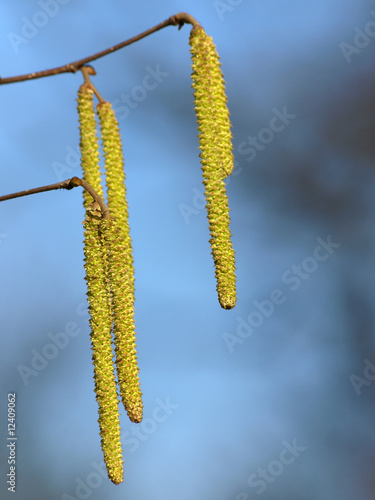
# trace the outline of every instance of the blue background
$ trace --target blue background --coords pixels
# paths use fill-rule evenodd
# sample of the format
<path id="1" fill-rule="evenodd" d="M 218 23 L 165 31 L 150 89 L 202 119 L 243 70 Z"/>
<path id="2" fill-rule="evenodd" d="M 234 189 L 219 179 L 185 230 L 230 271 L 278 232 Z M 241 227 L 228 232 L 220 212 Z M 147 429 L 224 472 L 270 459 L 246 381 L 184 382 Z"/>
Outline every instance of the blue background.
<path id="1" fill-rule="evenodd" d="M 10 2 L 1 6 L 0 73 L 3 78 L 54 67 L 85 57 L 137 34 L 182 10 L 191 13 L 214 39 L 222 61 L 233 128 L 236 169 L 228 183 L 233 239 L 237 259 L 238 303 L 234 310 L 222 311 L 217 300 L 202 186 L 197 135 L 190 76 L 189 26 L 167 28 L 131 46 L 93 63 L 98 75 L 92 79 L 103 96 L 117 107 L 125 153 L 128 197 L 136 274 L 136 319 L 145 422 L 138 427 L 122 415 L 125 481 L 117 487 L 97 472 L 93 463 L 102 464 L 86 307 L 82 241 L 84 216 L 80 189 L 36 195 L 0 204 L 1 297 L 0 498 L 35 499 L 91 498 L 129 499 L 322 500 L 367 500 L 375 497 L 375 370 L 374 321 L 375 271 L 375 140 L 375 11 L 372 0 L 319 0 L 311 2 L 269 0 L 225 1 L 94 2 L 71 0 L 62 4 L 50 3 L 50 15 L 41 15 L 43 2 Z M 76 152 L 79 138 L 75 98 L 83 75 L 76 73 L 1 86 L 1 195 L 52 183 L 81 173 Z M 7 493 L 6 405 L 8 392 L 17 392 L 17 494 Z M 124 109 L 123 96 L 136 92 L 149 68 L 157 68 L 168 75 L 133 108 Z M 278 288 L 286 299 L 269 314 L 257 315 L 254 301 L 263 302 Z M 26 379 L 20 376 L 20 366 L 32 368 L 33 355 L 44 351 L 56 356 Z M 273 138 L 262 129 L 268 128 L 276 110 L 294 115 Z M 323 262 L 311 259 L 321 240 L 330 236 L 337 245 Z M 48 351 L 52 336 L 67 330 L 75 333 L 64 348 Z M 43 24 L 22 44 L 11 43 L 11 33 L 21 36 L 26 22 Z M 301 264 L 307 269 L 293 291 L 288 279 Z M 249 150 L 249 136 L 266 139 L 255 156 Z M 283 454 L 286 446 L 298 445 L 296 456 Z M 356 52 L 344 55 L 342 42 L 353 45 Z M 168 401 L 172 404 L 167 413 L 159 408 Z M 228 348 L 229 334 L 239 341 Z M 264 468 L 269 479 L 258 482 Z M 370 36 L 357 35 L 367 27 Z M 260 321 L 252 330 L 248 321 Z M 62 165 L 67 175 L 58 176 Z M 157 423 L 155 415 L 167 417 Z"/>

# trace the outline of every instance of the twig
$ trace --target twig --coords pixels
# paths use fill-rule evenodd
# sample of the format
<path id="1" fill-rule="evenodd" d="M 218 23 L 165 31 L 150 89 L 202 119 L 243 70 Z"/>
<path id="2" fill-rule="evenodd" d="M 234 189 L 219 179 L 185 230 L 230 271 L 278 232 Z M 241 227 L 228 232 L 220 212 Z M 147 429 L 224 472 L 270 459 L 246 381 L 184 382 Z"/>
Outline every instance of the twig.
<path id="1" fill-rule="evenodd" d="M 92 196 L 93 200 L 97 202 L 101 210 L 103 219 L 107 219 L 110 218 L 110 213 L 103 200 L 92 187 L 92 186 L 85 181 L 77 177 L 71 177 L 73 178 L 63 181 L 49 185 L 31 189 L 18 192 L 2 196 L 0 196 L 0 202 L 5 201 L 16 198 L 49 191 L 53 190 L 62 189 L 70 190 L 76 187 L 81 186 L 88 191 L 91 196 Z"/>
<path id="2" fill-rule="evenodd" d="M 3 78 L 0 77 L 0 84 L 5 84 L 18 82 L 40 78 L 69 72 L 74 73 L 85 65 L 133 43 L 165 27 L 173 25 L 174 26 L 178 25 L 179 29 L 186 23 L 192 24 L 194 26 L 201 26 L 192 16 L 187 13 L 178 13 L 159 24 L 145 31 L 140 34 L 100 52 L 75 62 L 51 69 L 18 76 Z"/>

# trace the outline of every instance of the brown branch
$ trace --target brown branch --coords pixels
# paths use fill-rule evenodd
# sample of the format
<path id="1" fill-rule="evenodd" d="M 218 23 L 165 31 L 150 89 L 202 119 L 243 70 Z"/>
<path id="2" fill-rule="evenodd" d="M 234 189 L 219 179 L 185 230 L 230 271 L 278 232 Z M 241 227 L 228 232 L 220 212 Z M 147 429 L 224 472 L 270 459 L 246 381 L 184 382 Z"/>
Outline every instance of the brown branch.
<path id="1" fill-rule="evenodd" d="M 163 22 L 125 41 L 93 55 L 77 61 L 62 66 L 47 70 L 30 73 L 25 75 L 3 78 L 0 77 L 0 84 L 12 83 L 30 80 L 65 73 L 74 73 L 85 65 L 120 49 L 146 37 L 151 34 L 165 27 L 173 25 L 174 26 L 178 25 L 179 29 L 186 23 L 192 24 L 194 26 L 200 26 L 200 24 L 190 15 L 186 13 L 179 13 L 172 16 Z"/>
<path id="2" fill-rule="evenodd" d="M 63 181 L 49 185 L 31 189 L 18 192 L 2 196 L 0 196 L 0 202 L 5 201 L 16 198 L 49 191 L 54 190 L 61 189 L 65 189 L 69 190 L 79 186 L 81 186 L 88 191 L 88 192 L 92 197 L 99 205 L 104 219 L 110 218 L 110 213 L 103 200 L 98 194 L 92 187 L 92 186 L 85 181 L 77 177 L 71 177 L 73 178 Z"/>

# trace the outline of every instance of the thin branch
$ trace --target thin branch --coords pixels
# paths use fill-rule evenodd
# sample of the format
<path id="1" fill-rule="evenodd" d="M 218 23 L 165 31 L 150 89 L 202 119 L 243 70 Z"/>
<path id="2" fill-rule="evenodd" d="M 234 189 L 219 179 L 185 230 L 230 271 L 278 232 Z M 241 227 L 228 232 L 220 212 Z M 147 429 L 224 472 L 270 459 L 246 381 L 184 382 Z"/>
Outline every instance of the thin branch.
<path id="1" fill-rule="evenodd" d="M 98 194 L 92 187 L 92 186 L 82 179 L 75 177 L 71 177 L 73 178 L 63 181 L 49 185 L 31 189 L 18 192 L 2 196 L 0 196 L 0 202 L 5 201 L 16 198 L 49 191 L 53 190 L 62 189 L 70 190 L 76 187 L 81 186 L 90 194 L 95 202 L 97 202 L 101 210 L 103 219 L 107 219 L 110 218 L 110 213 L 103 200 Z"/>
<path id="2" fill-rule="evenodd" d="M 30 80 L 65 73 L 74 73 L 85 65 L 120 49 L 146 37 L 151 34 L 165 27 L 173 25 L 174 26 L 178 25 L 179 29 L 186 23 L 191 24 L 194 26 L 201 26 L 192 16 L 187 13 L 179 13 L 172 16 L 163 22 L 125 41 L 93 55 L 77 61 L 62 66 L 47 70 L 30 73 L 29 74 L 12 77 L 2 78 L 0 76 L 0 84 L 6 84 Z"/>

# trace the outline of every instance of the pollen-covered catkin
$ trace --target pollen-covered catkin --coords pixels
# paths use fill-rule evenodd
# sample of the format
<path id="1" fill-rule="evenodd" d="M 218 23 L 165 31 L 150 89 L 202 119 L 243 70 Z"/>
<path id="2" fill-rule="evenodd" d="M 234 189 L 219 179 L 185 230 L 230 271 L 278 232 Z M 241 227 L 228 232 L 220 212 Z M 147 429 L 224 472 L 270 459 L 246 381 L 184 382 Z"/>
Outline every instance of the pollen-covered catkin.
<path id="1" fill-rule="evenodd" d="M 140 387 L 135 338 L 134 306 L 135 296 L 133 255 L 130 233 L 128 207 L 126 195 L 124 164 L 121 137 L 117 119 L 110 102 L 102 102 L 97 105 L 97 110 L 101 128 L 101 135 L 105 160 L 105 173 L 107 192 L 107 205 L 114 221 L 103 221 L 103 232 L 106 236 L 107 246 L 109 254 L 109 268 L 114 316 L 114 332 L 117 372 L 122 400 L 129 417 L 134 422 L 141 422 L 143 413 L 142 395 Z"/>
<path id="2" fill-rule="evenodd" d="M 107 253 L 99 228 L 101 221 L 101 213 L 94 201 L 87 210 L 84 225 L 84 248 L 86 279 L 88 290 L 87 294 L 89 306 L 91 333 L 92 355 L 94 367 L 95 392 L 99 408 L 99 423 L 102 448 L 109 478 L 113 483 L 118 484 L 123 481 L 123 464 L 120 435 L 119 404 L 116 382 L 114 371 L 111 333 L 113 320 L 109 284 L 107 276 Z"/>
<path id="3" fill-rule="evenodd" d="M 93 102 L 93 91 L 89 84 L 84 83 L 79 88 L 77 100 L 78 104 L 77 108 L 79 117 L 80 141 L 81 159 L 81 163 L 83 174 L 83 180 L 90 184 L 97 194 L 103 198 L 103 191 L 101 181 L 101 174 L 99 162 L 99 146 L 96 128 L 96 123 L 95 110 Z M 92 196 L 84 189 L 84 206 L 86 210 L 92 202 Z"/>
<path id="4" fill-rule="evenodd" d="M 214 262 L 219 302 L 224 309 L 232 309 L 236 303 L 235 255 L 231 241 L 229 208 L 224 179 L 233 171 L 233 159 L 230 127 L 229 112 L 227 108 L 224 81 L 217 52 L 211 37 L 207 36 L 202 27 L 198 26 L 191 30 L 190 41 L 192 57 L 192 74 L 195 102 L 195 107 L 198 125 L 202 171 L 205 190 L 207 214 L 211 236 L 210 241 Z"/>
<path id="5" fill-rule="evenodd" d="M 142 392 L 140 386 L 135 337 L 134 314 L 134 289 L 132 276 L 128 276 L 130 271 L 127 250 L 123 240 L 123 230 L 115 219 L 103 219 L 101 223 L 101 230 L 104 236 L 108 253 L 108 266 L 111 285 L 112 300 L 115 322 L 114 329 L 117 372 L 121 395 L 124 406 L 131 421 L 139 423 L 143 416 Z"/>
<path id="6" fill-rule="evenodd" d="M 215 46 L 211 37 L 207 35 L 201 26 L 192 27 L 189 40 L 192 58 L 192 87 L 194 88 L 195 108 L 197 118 L 201 153 L 202 160 L 207 161 L 221 172 L 222 179 L 226 177 L 233 171 L 233 162 L 231 125 L 225 89 L 225 83 L 218 54 Z"/>

